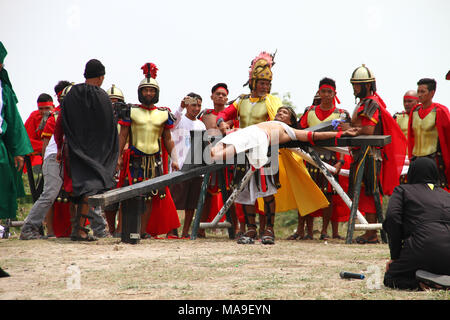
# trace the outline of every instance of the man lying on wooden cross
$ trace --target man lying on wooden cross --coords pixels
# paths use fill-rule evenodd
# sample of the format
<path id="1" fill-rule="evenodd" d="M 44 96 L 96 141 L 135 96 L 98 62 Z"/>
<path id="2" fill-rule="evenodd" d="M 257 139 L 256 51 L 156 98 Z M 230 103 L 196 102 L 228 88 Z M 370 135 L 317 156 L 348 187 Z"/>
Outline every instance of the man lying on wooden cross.
<path id="1" fill-rule="evenodd" d="M 356 136 L 357 130 L 354 128 L 344 131 L 338 132 L 317 132 L 293 129 L 297 122 L 297 118 L 294 109 L 283 106 L 278 109 L 273 121 L 269 121 L 263 122 L 230 132 L 227 136 L 220 140 L 211 150 L 211 159 L 216 161 L 234 157 L 234 155 L 248 150 L 247 156 L 249 164 L 256 169 L 262 168 L 268 161 L 268 155 L 269 145 L 274 145 L 286 143 L 292 140 L 308 141 L 313 145 L 315 140 L 323 140 L 336 138 L 342 135 L 351 136 Z M 275 203 L 273 196 L 277 191 L 277 187 L 270 188 L 268 185 L 267 191 L 264 195 L 264 206 L 268 207 L 266 211 L 267 227 L 261 237 L 262 244 L 274 244 L 275 236 L 273 228 L 274 221 Z M 254 211 L 249 211 L 243 210 L 246 218 L 248 230 L 238 241 L 239 244 L 252 244 L 256 238 L 256 226 L 254 220 Z M 248 187 L 240 193 L 234 202 L 252 206 L 259 196 L 255 182 L 250 181 Z M 268 175 L 275 174 L 271 168 Z"/>
<path id="2" fill-rule="evenodd" d="M 314 145 L 314 141 L 331 139 L 342 136 L 357 136 L 357 129 L 353 128 L 340 132 L 328 131 L 330 132 L 318 132 L 295 129 L 296 121 L 296 115 L 294 110 L 290 107 L 282 106 L 277 111 L 277 113 L 273 121 L 262 122 L 245 128 L 232 130 L 211 149 L 211 159 L 216 160 L 231 158 L 236 154 L 249 150 L 247 156 L 251 165 L 257 169 L 265 165 L 268 160 L 267 153 L 269 145 L 283 144 L 293 140 L 308 142 Z"/>

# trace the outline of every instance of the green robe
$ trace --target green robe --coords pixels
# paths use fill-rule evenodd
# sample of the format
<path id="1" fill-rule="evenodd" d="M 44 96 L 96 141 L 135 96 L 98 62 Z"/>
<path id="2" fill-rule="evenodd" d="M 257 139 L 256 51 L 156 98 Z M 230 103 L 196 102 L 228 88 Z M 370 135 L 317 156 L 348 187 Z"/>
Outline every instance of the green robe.
<path id="1" fill-rule="evenodd" d="M 16 96 L 13 90 L 6 70 L 2 69 L 0 72 L 0 219 L 12 219 L 16 218 L 17 204 L 17 198 L 25 195 L 22 179 L 22 171 L 15 168 L 14 161 L 14 156 L 24 155 L 34 152 L 22 120 L 16 105 L 18 101 Z"/>

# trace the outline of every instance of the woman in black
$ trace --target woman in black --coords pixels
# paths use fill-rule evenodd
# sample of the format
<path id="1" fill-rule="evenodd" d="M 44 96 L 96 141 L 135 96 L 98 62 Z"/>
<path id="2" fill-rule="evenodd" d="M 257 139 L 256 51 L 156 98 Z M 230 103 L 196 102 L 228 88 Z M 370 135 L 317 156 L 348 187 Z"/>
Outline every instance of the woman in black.
<path id="1" fill-rule="evenodd" d="M 407 177 L 408 183 L 397 186 L 390 199 L 383 228 L 388 233 L 391 260 L 387 263 L 384 284 L 388 287 L 402 289 L 419 289 L 419 282 L 416 278 L 416 271 L 420 269 L 433 273 L 443 275 L 450 275 L 450 194 L 437 186 L 438 182 L 438 172 L 435 162 L 428 158 L 419 158 L 411 163 Z"/>

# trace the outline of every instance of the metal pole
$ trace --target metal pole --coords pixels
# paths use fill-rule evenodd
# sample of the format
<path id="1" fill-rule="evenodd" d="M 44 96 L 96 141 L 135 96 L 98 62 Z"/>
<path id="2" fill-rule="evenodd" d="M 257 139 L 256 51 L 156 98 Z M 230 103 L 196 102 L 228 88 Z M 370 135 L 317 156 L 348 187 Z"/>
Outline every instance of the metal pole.
<path id="1" fill-rule="evenodd" d="M 312 164 L 318 167 L 319 169 L 334 188 L 338 194 L 343 200 L 347 206 L 351 209 L 352 207 L 352 201 L 347 194 L 342 188 L 339 183 L 335 180 L 333 176 L 330 172 L 326 167 L 326 163 L 322 162 L 320 158 L 315 150 L 309 147 L 309 154 L 305 152 L 301 153 L 302 157 L 306 155 L 312 160 Z M 369 224 L 365 218 L 357 208 L 356 210 L 356 215 L 358 219 L 361 224 Z"/>
<path id="2" fill-rule="evenodd" d="M 250 168 L 245 175 L 241 181 L 238 187 L 235 189 L 233 191 L 226 201 L 221 209 L 211 223 L 202 223 L 201 226 L 204 227 L 215 227 L 218 223 L 227 210 L 229 209 L 234 202 L 236 198 L 246 185 L 256 170 L 252 168 Z"/>

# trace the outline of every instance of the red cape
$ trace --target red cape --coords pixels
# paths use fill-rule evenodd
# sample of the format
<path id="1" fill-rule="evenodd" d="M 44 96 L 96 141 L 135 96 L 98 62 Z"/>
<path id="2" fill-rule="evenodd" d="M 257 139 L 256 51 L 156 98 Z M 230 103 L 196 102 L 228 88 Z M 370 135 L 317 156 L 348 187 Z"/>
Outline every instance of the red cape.
<path id="1" fill-rule="evenodd" d="M 447 107 L 437 103 L 433 103 L 427 110 L 429 113 L 434 107 L 436 110 L 436 126 L 438 133 L 439 141 L 444 163 L 445 167 L 445 174 L 448 182 L 450 183 L 450 113 Z M 412 117 L 410 116 L 408 126 L 408 151 L 411 158 L 413 148 L 415 143 L 414 140 L 414 133 L 412 129 Z M 418 104 L 413 109 L 410 114 L 411 115 L 416 109 L 423 106 L 422 104 Z"/>
<path id="2" fill-rule="evenodd" d="M 69 237 L 71 233 L 70 208 L 70 203 L 64 203 L 55 201 L 53 205 L 54 210 L 53 223 L 53 227 L 54 233 L 56 237 Z"/>
<path id="3" fill-rule="evenodd" d="M 165 188 L 166 193 L 166 197 L 162 200 L 158 195 L 152 198 L 152 208 L 149 220 L 146 227 L 146 232 L 152 236 L 155 237 L 162 234 L 168 234 L 171 230 L 179 228 L 181 226 L 177 211 L 171 195 L 170 191 L 168 187 Z M 168 153 L 165 148 L 164 143 L 161 143 L 161 150 L 163 165 L 163 173 L 166 174 L 168 173 Z"/>
<path id="4" fill-rule="evenodd" d="M 368 98 L 374 100 L 381 106 L 380 111 L 383 129 L 383 135 L 391 135 L 391 143 L 383 147 L 382 152 L 383 161 L 382 162 L 381 182 L 384 195 L 391 195 L 394 189 L 399 183 L 399 178 L 401 174 L 405 160 L 407 144 L 407 140 L 398 124 L 392 116 L 387 110 L 384 101 L 376 93 Z"/>

